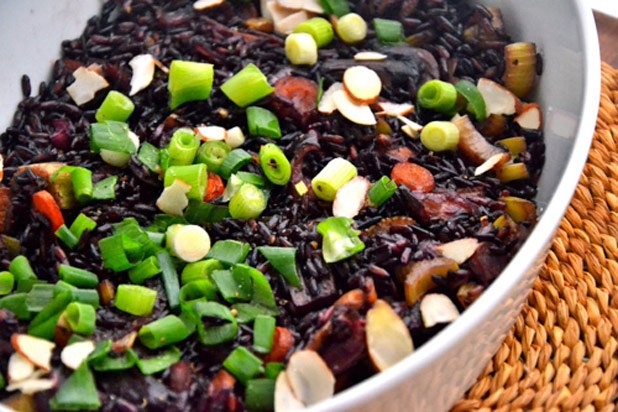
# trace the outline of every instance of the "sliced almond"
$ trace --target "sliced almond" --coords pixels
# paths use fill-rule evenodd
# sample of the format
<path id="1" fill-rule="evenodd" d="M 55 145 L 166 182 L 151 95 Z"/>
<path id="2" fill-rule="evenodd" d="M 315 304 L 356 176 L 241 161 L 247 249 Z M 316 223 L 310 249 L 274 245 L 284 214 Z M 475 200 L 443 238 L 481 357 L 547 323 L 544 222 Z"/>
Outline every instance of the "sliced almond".
<path id="1" fill-rule="evenodd" d="M 352 97 L 362 103 L 372 103 L 376 101 L 379 96 L 382 89 L 382 83 L 380 78 L 375 71 L 364 66 L 359 65 L 347 68 L 343 75 L 343 83 L 346 90 Z"/>
<path id="2" fill-rule="evenodd" d="M 239 147 L 243 145 L 245 141 L 245 137 L 243 132 L 238 125 L 226 131 L 227 132 L 224 139 L 226 144 L 233 149 Z"/>
<path id="3" fill-rule="evenodd" d="M 282 371 L 278 376 L 275 384 L 274 403 L 274 412 L 291 412 L 305 409 L 305 405 L 297 399 L 292 390 L 285 371 Z"/>
<path id="4" fill-rule="evenodd" d="M 221 141 L 225 140 L 227 132 L 225 128 L 218 126 L 200 126 L 195 128 L 195 131 L 202 141 Z"/>
<path id="5" fill-rule="evenodd" d="M 79 106 L 92 100 L 97 92 L 108 87 L 109 84 L 104 77 L 103 77 L 95 71 L 84 67 L 80 67 L 72 73 L 75 80 L 72 84 L 67 87 L 67 92 L 76 104 Z"/>
<path id="6" fill-rule="evenodd" d="M 333 93 L 332 98 L 336 108 L 346 118 L 354 123 L 367 126 L 374 125 L 377 123 L 375 116 L 368 105 L 364 104 L 360 104 L 352 100 L 345 90 L 338 90 Z"/>
<path id="7" fill-rule="evenodd" d="M 117 340 L 113 341 L 112 350 L 117 353 L 123 353 L 132 348 L 138 335 L 137 331 L 132 331 Z"/>
<path id="8" fill-rule="evenodd" d="M 396 118 L 404 124 L 400 129 L 409 136 L 416 139 L 423 128 L 423 126 L 405 117 L 400 115 Z"/>
<path id="9" fill-rule="evenodd" d="M 129 65 L 132 69 L 133 74 L 130 82 L 131 88 L 129 95 L 132 96 L 136 94 L 150 85 L 154 77 L 155 67 L 155 58 L 149 54 L 142 54 L 134 57 L 129 61 Z"/>
<path id="10" fill-rule="evenodd" d="M 468 260 L 476 251 L 479 245 L 477 238 L 463 238 L 443 244 L 437 247 L 437 250 L 443 257 L 451 259 L 460 264 L 461 264 Z"/>
<path id="11" fill-rule="evenodd" d="M 386 55 L 378 52 L 372 51 L 362 51 L 364 52 L 359 52 L 354 55 L 354 60 L 359 61 L 382 61 L 387 59 L 389 57 Z"/>
<path id="12" fill-rule="evenodd" d="M 367 347 L 370 358 L 377 370 L 382 371 L 394 365 L 410 354 L 414 350 L 412 339 L 409 330 L 403 321 L 387 302 L 379 299 L 373 305 L 371 309 L 367 311 L 366 333 Z"/>
<path id="13" fill-rule="evenodd" d="M 297 25 L 309 19 L 309 14 L 304 10 L 295 10 L 283 7 L 276 1 L 274 0 L 266 2 L 266 7 L 270 15 L 272 16 L 275 32 L 282 34 L 290 34 Z"/>
<path id="14" fill-rule="evenodd" d="M 10 383 L 21 381 L 31 377 L 35 373 L 35 368 L 34 364 L 17 352 L 16 352 L 11 355 L 9 359 L 7 371 L 8 379 Z"/>
<path id="15" fill-rule="evenodd" d="M 422 300 L 420 304 L 420 310 L 424 325 L 428 328 L 432 327 L 440 323 L 449 323 L 455 320 L 459 317 L 459 311 L 449 297 L 443 294 L 427 294 Z"/>
<path id="16" fill-rule="evenodd" d="M 483 163 L 475 169 L 474 176 L 478 176 L 483 174 L 491 170 L 496 166 L 500 164 L 504 164 L 509 159 L 509 155 L 505 153 L 498 153 L 493 155 Z"/>
<path id="17" fill-rule="evenodd" d="M 4 172 L 3 170 L 4 162 L 3 156 L 0 153 L 0 183 L 3 180 Z"/>
<path id="18" fill-rule="evenodd" d="M 491 80 L 484 78 L 480 78 L 477 84 L 477 87 L 485 102 L 487 115 L 496 114 L 512 115 L 512 114 L 516 113 L 519 103 L 519 99 L 511 92 L 503 86 Z"/>
<path id="19" fill-rule="evenodd" d="M 522 128 L 532 130 L 540 130 L 542 125 L 542 115 L 541 110 L 538 104 L 534 103 L 530 103 L 523 106 L 521 111 L 519 115 L 514 118 L 514 122 L 520 125 Z"/>
<path id="20" fill-rule="evenodd" d="M 303 4 L 303 0 L 276 0 L 279 5 L 284 8 L 286 8 L 292 10 L 297 10 L 302 9 Z"/>
<path id="21" fill-rule="evenodd" d="M 177 216 L 182 216 L 183 210 L 187 207 L 189 202 L 186 194 L 191 190 L 191 185 L 188 184 L 176 178 L 175 181 L 169 186 L 165 188 L 156 202 L 156 206 L 165 213 Z"/>
<path id="22" fill-rule="evenodd" d="M 306 11 L 317 14 L 324 14 L 324 10 L 322 6 L 319 1 L 320 0 L 303 0 L 302 2 L 302 6 L 301 8 Z"/>
<path id="23" fill-rule="evenodd" d="M 334 112 L 338 109 L 337 108 L 334 101 L 333 96 L 335 92 L 340 90 L 344 90 L 343 83 L 339 82 L 335 82 L 324 92 L 320 101 L 318 105 L 318 109 L 319 113 L 330 114 Z"/>
<path id="24" fill-rule="evenodd" d="M 382 115 L 394 117 L 402 116 L 402 117 L 413 112 L 414 110 L 414 105 L 410 103 L 395 103 L 386 101 L 382 101 L 377 103 L 377 104 L 381 111 L 376 113 L 376 115 L 380 116 Z"/>
<path id="25" fill-rule="evenodd" d="M 21 355 L 38 367 L 47 371 L 51 370 L 51 360 L 52 352 L 56 345 L 50 341 L 25 334 L 13 334 L 11 337 L 11 343 L 14 349 Z"/>
<path id="26" fill-rule="evenodd" d="M 335 383 L 335 378 L 332 372 L 318 353 L 310 350 L 302 350 L 294 353 L 290 358 L 286 370 L 287 378 L 293 393 L 298 400 L 304 405 L 309 406 L 333 396 Z"/>
<path id="27" fill-rule="evenodd" d="M 226 1 L 224 0 L 198 0 L 193 4 L 193 8 L 196 10 L 200 11 L 215 7 L 220 5 L 224 3 Z"/>
<path id="28" fill-rule="evenodd" d="M 71 344 L 67 346 L 62 350 L 61 355 L 61 360 L 64 365 L 69 368 L 74 370 L 78 368 L 88 357 L 94 350 L 95 346 L 92 341 L 86 340 L 88 341 L 76 342 Z"/>
<path id="29" fill-rule="evenodd" d="M 34 394 L 38 392 L 46 391 L 55 387 L 56 383 L 57 383 L 55 379 L 47 378 L 32 378 L 10 384 L 5 388 L 8 392 L 18 390 L 22 393 L 26 395 L 30 395 Z"/>
<path id="30" fill-rule="evenodd" d="M 371 185 L 371 183 L 365 177 L 357 176 L 345 184 L 337 191 L 333 205 L 333 215 L 337 217 L 344 217 L 353 218 L 358 215 L 358 214 L 365 204 L 367 193 Z"/>

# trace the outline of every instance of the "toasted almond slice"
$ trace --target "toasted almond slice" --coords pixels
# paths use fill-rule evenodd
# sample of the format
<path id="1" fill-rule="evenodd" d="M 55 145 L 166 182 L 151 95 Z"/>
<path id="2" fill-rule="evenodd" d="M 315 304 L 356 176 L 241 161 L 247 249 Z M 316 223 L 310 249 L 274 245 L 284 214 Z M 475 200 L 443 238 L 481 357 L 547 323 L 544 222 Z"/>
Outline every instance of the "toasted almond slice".
<path id="1" fill-rule="evenodd" d="M 11 355 L 9 359 L 7 371 L 8 379 L 10 383 L 21 381 L 31 377 L 35 371 L 35 367 L 32 362 L 27 359 L 17 352 L 16 352 Z"/>
<path id="2" fill-rule="evenodd" d="M 382 89 L 382 83 L 380 78 L 375 71 L 364 66 L 359 65 L 348 68 L 343 75 L 343 83 L 346 90 L 352 97 L 362 103 L 372 103 L 376 101 Z"/>
<path id="3" fill-rule="evenodd" d="M 364 52 L 359 52 L 354 55 L 354 60 L 359 61 L 382 61 L 387 59 L 389 57 L 386 55 L 378 52 L 372 51 L 362 51 Z"/>
<path id="4" fill-rule="evenodd" d="M 301 23 L 307 21 L 310 17 L 309 13 L 304 10 L 300 10 L 293 13 L 278 21 L 274 21 L 274 26 L 275 32 L 286 35 L 291 34 L 296 27 Z"/>
<path id="5" fill-rule="evenodd" d="M 117 353 L 123 353 L 132 348 L 138 335 L 136 331 L 129 332 L 129 333 L 114 341 L 112 345 L 112 350 Z"/>
<path id="6" fill-rule="evenodd" d="M 320 101 L 318 105 L 318 112 L 326 114 L 330 114 L 337 110 L 336 106 L 333 99 L 333 95 L 336 91 L 340 90 L 344 90 L 343 83 L 339 82 L 335 82 L 324 92 Z"/>
<path id="7" fill-rule="evenodd" d="M 220 5 L 224 3 L 226 1 L 224 0 L 198 0 L 193 4 L 193 8 L 196 10 L 200 11 L 215 7 Z"/>
<path id="8" fill-rule="evenodd" d="M 459 317 L 459 312 L 456 306 L 446 295 L 440 294 L 427 294 L 422 300 L 420 304 L 420 310 L 424 325 L 428 328 L 432 327 L 439 323 L 449 323 L 455 320 Z"/>
<path id="9" fill-rule="evenodd" d="M 518 123 L 522 128 L 532 130 L 540 130 L 542 125 L 542 114 L 539 105 L 535 103 L 531 103 L 523 105 L 522 109 L 519 115 L 515 117 L 514 122 Z"/>
<path id="10" fill-rule="evenodd" d="M 51 389 L 56 385 L 56 379 L 46 378 L 43 379 L 39 378 L 31 378 L 25 380 L 9 384 L 6 388 L 7 391 L 12 391 L 19 390 L 26 395 L 30 395 Z"/>
<path id="11" fill-rule="evenodd" d="M 512 115 L 512 114 L 516 113 L 518 105 L 520 104 L 519 99 L 511 92 L 503 86 L 491 80 L 484 78 L 478 79 L 477 87 L 485 102 L 487 115 L 496 114 Z"/>
<path id="12" fill-rule="evenodd" d="M 200 126 L 195 128 L 195 131 L 198 135 L 202 141 L 221 141 L 225 140 L 227 132 L 226 129 L 220 126 Z"/>
<path id="13" fill-rule="evenodd" d="M 4 172 L 3 173 L 4 160 L 2 155 L 0 153 L 0 183 L 3 180 Z"/>
<path id="14" fill-rule="evenodd" d="M 404 133 L 413 138 L 418 138 L 419 134 L 423 128 L 423 126 L 409 119 L 404 116 L 397 116 L 397 119 L 405 124 L 401 128 Z"/>
<path id="15" fill-rule="evenodd" d="M 375 117 L 369 106 L 365 104 L 360 104 L 352 100 L 345 90 L 338 90 L 333 93 L 332 98 L 336 108 L 341 114 L 349 120 L 357 124 L 364 125 L 375 125 L 377 122 Z"/>
<path id="16" fill-rule="evenodd" d="M 373 305 L 371 309 L 367 311 L 366 333 L 367 347 L 370 358 L 377 370 L 382 371 L 394 365 L 410 354 L 411 354 L 414 348 L 410 332 L 403 321 L 386 301 L 378 299 Z"/>
<path id="17" fill-rule="evenodd" d="M 129 61 L 129 65 L 132 69 L 133 74 L 130 82 L 131 88 L 129 95 L 132 96 L 149 86 L 153 79 L 155 70 L 155 60 L 153 56 L 149 54 L 142 54 L 134 57 Z"/>
<path id="18" fill-rule="evenodd" d="M 243 145 L 245 141 L 245 137 L 243 132 L 241 128 L 236 126 L 226 131 L 225 141 L 228 146 L 233 149 L 239 147 Z"/>
<path id="19" fill-rule="evenodd" d="M 188 202 L 187 194 L 192 186 L 178 179 L 176 179 L 171 185 L 164 189 L 162 193 L 156 202 L 156 206 L 165 213 L 177 216 L 182 216 L 184 209 L 188 206 L 189 200 Z"/>
<path id="20" fill-rule="evenodd" d="M 11 343 L 13 347 L 17 352 L 36 366 L 47 371 L 51 370 L 51 360 L 52 352 L 56 345 L 49 341 L 25 334 L 13 334 L 11 337 Z"/>
<path id="21" fill-rule="evenodd" d="M 354 218 L 360 211 L 365 204 L 367 193 L 371 184 L 365 177 L 357 176 L 345 184 L 337 191 L 333 205 L 333 215 L 337 217 L 343 217 Z"/>
<path id="22" fill-rule="evenodd" d="M 303 8 L 303 0 L 276 0 L 279 5 L 284 8 L 292 10 L 299 10 Z"/>
<path id="23" fill-rule="evenodd" d="M 493 155 L 483 163 L 475 169 L 474 176 L 478 176 L 483 174 L 491 170 L 497 165 L 506 163 L 510 157 L 507 153 L 498 153 Z"/>
<path id="24" fill-rule="evenodd" d="M 61 360 L 63 364 L 69 368 L 74 370 L 78 368 L 88 357 L 94 350 L 96 345 L 91 341 L 87 340 L 85 341 L 72 343 L 64 348 L 61 353 Z"/>
<path id="25" fill-rule="evenodd" d="M 324 14 L 324 10 L 319 1 L 320 0 L 303 0 L 302 2 L 302 6 L 301 8 L 306 11 L 317 14 Z"/>
<path id="26" fill-rule="evenodd" d="M 92 100 L 98 91 L 107 88 L 109 84 L 104 77 L 103 77 L 94 70 L 84 67 L 80 67 L 72 73 L 75 80 L 72 84 L 68 86 L 66 90 L 75 103 L 79 106 Z"/>
<path id="27" fill-rule="evenodd" d="M 294 353 L 290 358 L 286 370 L 287 378 L 291 389 L 297 399 L 306 406 L 310 406 L 320 401 L 330 398 L 334 393 L 335 378 L 332 372 L 318 353 L 310 350 L 302 350 Z"/>
<path id="28" fill-rule="evenodd" d="M 292 390 L 285 371 L 282 371 L 278 376 L 275 384 L 274 405 L 274 412 L 292 412 L 305 409 L 305 405 L 297 399 Z"/>
<path id="29" fill-rule="evenodd" d="M 461 264 L 468 260 L 476 251 L 479 245 L 477 238 L 463 238 L 443 244 L 437 247 L 437 251 L 444 257 L 454 260 L 459 264 Z"/>
<path id="30" fill-rule="evenodd" d="M 395 103 L 386 101 L 382 101 L 377 103 L 381 110 L 381 111 L 376 113 L 376 115 L 380 116 L 382 115 L 394 117 L 403 116 L 412 113 L 414 109 L 414 105 L 410 103 Z"/>

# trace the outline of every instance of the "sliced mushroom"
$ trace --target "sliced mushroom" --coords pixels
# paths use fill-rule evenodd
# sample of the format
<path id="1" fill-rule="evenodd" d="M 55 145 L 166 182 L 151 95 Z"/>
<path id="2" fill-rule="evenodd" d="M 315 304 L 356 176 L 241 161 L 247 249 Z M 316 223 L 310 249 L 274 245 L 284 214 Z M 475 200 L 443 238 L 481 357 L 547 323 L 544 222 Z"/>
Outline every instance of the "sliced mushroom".
<path id="1" fill-rule="evenodd" d="M 430 328 L 440 323 L 449 323 L 455 320 L 459 317 L 459 312 L 455 304 L 451 301 L 449 297 L 443 294 L 428 294 L 421 300 L 420 307 L 421 314 L 425 327 Z"/>
<path id="2" fill-rule="evenodd" d="M 309 406 L 329 398 L 334 394 L 335 378 L 331 371 L 318 353 L 310 350 L 302 350 L 294 353 L 290 358 L 286 370 L 287 378 L 291 389 L 297 399 L 304 405 Z"/>
<path id="3" fill-rule="evenodd" d="M 367 312 L 366 335 L 368 351 L 371 360 L 377 370 L 382 371 L 394 365 L 410 354 L 414 349 L 412 338 L 408 329 L 404 322 L 396 313 L 388 303 L 382 300 L 377 300 L 371 309 Z"/>
<path id="4" fill-rule="evenodd" d="M 479 245 L 478 239 L 473 238 L 463 238 L 440 245 L 436 248 L 437 250 L 443 257 L 451 259 L 460 264 L 464 263 L 467 260 L 474 254 Z"/>

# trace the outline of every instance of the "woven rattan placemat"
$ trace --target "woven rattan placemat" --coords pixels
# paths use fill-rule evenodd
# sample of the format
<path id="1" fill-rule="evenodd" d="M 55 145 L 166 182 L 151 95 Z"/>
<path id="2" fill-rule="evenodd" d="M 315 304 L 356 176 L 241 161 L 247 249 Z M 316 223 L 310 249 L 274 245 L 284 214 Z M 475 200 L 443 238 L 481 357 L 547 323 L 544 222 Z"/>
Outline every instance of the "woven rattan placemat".
<path id="1" fill-rule="evenodd" d="M 453 409 L 453 412 L 480 410 L 557 410 L 612 411 L 617 409 L 618 385 L 618 98 L 618 71 L 603 62 L 602 69 L 602 93 L 596 131 L 586 166 L 573 198 L 554 240 L 548 256 L 525 306 L 508 335 L 475 384 Z"/>

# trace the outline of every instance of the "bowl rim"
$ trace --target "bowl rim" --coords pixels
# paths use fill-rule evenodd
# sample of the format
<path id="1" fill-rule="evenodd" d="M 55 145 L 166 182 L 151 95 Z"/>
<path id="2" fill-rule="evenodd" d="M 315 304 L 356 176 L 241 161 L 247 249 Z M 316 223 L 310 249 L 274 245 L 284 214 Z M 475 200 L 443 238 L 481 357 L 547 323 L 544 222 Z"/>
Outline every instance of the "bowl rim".
<path id="1" fill-rule="evenodd" d="M 431 339 L 431 343 L 422 346 L 405 359 L 387 370 L 377 374 L 337 394 L 334 397 L 307 408 L 308 412 L 344 410 L 369 402 L 390 389 L 400 385 L 412 375 L 428 367 L 459 342 L 460 338 L 486 321 L 493 309 L 498 307 L 508 297 L 510 292 L 535 265 L 535 260 L 529 256 L 539 256 L 545 245 L 549 245 L 563 217 L 575 191 L 588 156 L 595 129 L 601 90 L 601 64 L 597 30 L 592 11 L 583 1 L 575 0 L 575 6 L 581 25 L 580 29 L 584 47 L 584 95 L 582 108 L 579 114 L 580 121 L 575 136 L 575 142 L 561 178 L 541 217 L 528 238 L 501 274 L 481 296 L 476 302 L 464 311 L 460 317 Z"/>

